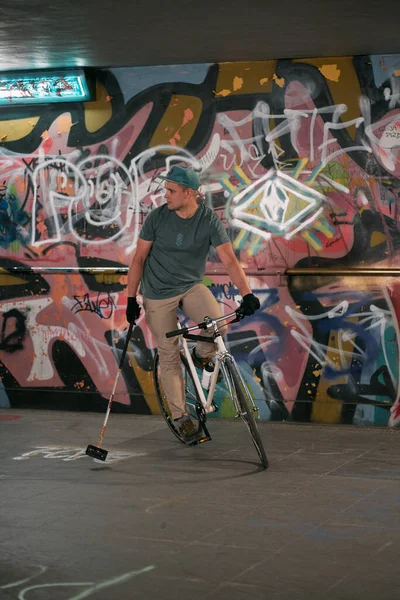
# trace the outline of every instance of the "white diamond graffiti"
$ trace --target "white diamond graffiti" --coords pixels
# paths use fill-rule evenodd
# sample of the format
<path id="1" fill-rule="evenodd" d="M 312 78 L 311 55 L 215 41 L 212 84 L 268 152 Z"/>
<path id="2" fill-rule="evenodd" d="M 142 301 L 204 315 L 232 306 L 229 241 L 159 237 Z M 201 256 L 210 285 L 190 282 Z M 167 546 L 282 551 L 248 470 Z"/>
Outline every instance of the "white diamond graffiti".
<path id="1" fill-rule="evenodd" d="M 272 234 L 284 236 L 287 240 L 307 227 L 320 216 L 324 208 L 323 203 L 328 201 L 324 195 L 281 171 L 271 169 L 268 173 L 238 193 L 232 200 L 233 225 L 247 230 L 268 240 L 270 239 Z"/>

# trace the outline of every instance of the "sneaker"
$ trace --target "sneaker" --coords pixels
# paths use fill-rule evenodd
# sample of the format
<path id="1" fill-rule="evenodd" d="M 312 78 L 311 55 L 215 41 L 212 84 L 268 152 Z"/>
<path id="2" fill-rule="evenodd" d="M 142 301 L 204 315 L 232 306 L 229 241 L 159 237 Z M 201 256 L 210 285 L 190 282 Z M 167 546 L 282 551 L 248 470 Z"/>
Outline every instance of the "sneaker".
<path id="1" fill-rule="evenodd" d="M 210 363 L 212 364 L 214 369 L 214 364 L 212 360 L 209 358 L 202 357 L 197 354 L 196 349 L 194 346 L 191 356 L 195 367 L 200 369 L 204 369 L 206 365 Z M 217 377 L 217 383 L 220 383 L 222 381 L 223 377 L 221 370 L 220 370 Z"/>
<path id="2" fill-rule="evenodd" d="M 199 356 L 196 351 L 196 348 L 194 347 L 191 355 L 193 362 L 196 368 L 203 369 L 204 369 L 206 365 L 210 362 L 210 359 Z"/>
<path id="3" fill-rule="evenodd" d="M 193 422 L 189 416 L 184 416 L 174 421 L 179 425 L 179 430 L 185 442 L 188 443 L 195 441 L 197 434 L 197 430 Z"/>

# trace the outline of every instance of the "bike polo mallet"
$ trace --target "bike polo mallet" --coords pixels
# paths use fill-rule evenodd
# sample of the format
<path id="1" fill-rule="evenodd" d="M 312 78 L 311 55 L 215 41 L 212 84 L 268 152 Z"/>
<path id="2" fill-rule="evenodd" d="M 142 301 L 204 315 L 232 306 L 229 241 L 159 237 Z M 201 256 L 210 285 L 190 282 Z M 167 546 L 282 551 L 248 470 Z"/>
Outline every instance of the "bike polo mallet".
<path id="1" fill-rule="evenodd" d="M 136 323 L 130 323 L 125 343 L 119 364 L 118 370 L 115 379 L 111 395 L 109 401 L 105 418 L 103 425 L 101 429 L 99 438 L 97 446 L 92 445 L 88 445 L 86 451 L 86 455 L 91 457 L 102 461 L 106 461 L 108 451 L 101 448 L 101 446 L 114 397 L 115 392 L 126 354 L 131 336 L 133 328 Z"/>

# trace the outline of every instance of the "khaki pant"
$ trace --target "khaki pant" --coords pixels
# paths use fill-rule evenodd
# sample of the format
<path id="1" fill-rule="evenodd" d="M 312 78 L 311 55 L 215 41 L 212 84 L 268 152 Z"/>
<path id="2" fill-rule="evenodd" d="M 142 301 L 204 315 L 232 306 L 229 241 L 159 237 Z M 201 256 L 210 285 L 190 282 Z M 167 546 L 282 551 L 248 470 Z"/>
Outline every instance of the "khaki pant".
<path id="1" fill-rule="evenodd" d="M 177 310 L 178 306 L 195 324 L 203 321 L 205 316 L 216 318 L 222 316 L 220 307 L 210 290 L 202 284 L 196 284 L 186 292 L 175 297 L 159 300 L 143 298 L 143 303 L 147 325 L 155 338 L 157 343 L 160 360 L 161 380 L 163 388 L 173 419 L 178 418 L 187 413 L 184 385 L 180 358 L 179 337 L 166 338 L 165 333 L 177 329 Z M 196 351 L 199 356 L 208 358 L 214 355 L 216 350 L 215 345 L 204 342 L 197 342 Z M 208 336 L 212 335 L 212 331 L 200 330 L 192 333 Z M 221 336 L 225 334 L 226 327 L 220 327 Z"/>

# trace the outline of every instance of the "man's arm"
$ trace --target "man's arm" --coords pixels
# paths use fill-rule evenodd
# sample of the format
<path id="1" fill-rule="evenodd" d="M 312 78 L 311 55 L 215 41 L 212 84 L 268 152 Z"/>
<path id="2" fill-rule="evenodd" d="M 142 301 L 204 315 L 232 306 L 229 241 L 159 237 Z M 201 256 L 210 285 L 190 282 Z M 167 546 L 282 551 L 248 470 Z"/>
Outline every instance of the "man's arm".
<path id="1" fill-rule="evenodd" d="M 244 315 L 250 316 L 261 307 L 259 300 L 252 292 L 249 286 L 245 273 L 237 259 L 234 253 L 231 242 L 227 242 L 216 247 L 217 253 L 221 261 L 224 265 L 233 283 L 238 289 L 243 299 L 240 308 L 240 312 Z"/>
<path id="2" fill-rule="evenodd" d="M 217 254 L 225 267 L 233 283 L 238 289 L 242 297 L 252 293 L 248 283 L 246 275 L 235 255 L 231 242 L 227 242 L 216 247 Z"/>
<path id="3" fill-rule="evenodd" d="M 128 286 L 127 293 L 128 297 L 136 297 L 139 285 L 143 272 L 144 264 L 153 243 L 152 241 L 146 241 L 140 238 L 138 238 L 137 246 L 128 271 Z"/>

